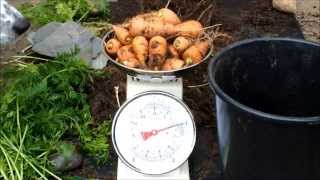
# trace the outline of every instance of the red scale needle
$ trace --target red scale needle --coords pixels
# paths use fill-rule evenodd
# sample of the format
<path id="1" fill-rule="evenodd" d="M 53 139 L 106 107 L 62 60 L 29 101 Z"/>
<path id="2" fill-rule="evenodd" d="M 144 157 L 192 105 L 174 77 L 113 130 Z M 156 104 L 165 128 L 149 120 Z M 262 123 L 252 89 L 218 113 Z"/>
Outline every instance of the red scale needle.
<path id="1" fill-rule="evenodd" d="M 182 125 L 183 125 L 183 123 L 179 123 L 179 124 L 172 125 L 161 129 L 154 129 L 150 131 L 142 131 L 141 134 L 144 141 L 148 140 L 150 137 L 158 135 L 158 133 L 163 132 L 161 131 L 165 131 L 174 127 L 176 127 Z"/>

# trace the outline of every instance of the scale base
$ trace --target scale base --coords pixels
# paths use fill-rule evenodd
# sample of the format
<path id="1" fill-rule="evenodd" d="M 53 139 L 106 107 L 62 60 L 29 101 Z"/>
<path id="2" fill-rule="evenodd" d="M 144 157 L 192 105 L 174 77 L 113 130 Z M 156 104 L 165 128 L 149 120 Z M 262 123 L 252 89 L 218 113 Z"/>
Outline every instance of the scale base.
<path id="1" fill-rule="evenodd" d="M 156 78 L 148 80 L 141 80 L 135 77 L 127 75 L 127 99 L 129 99 L 140 93 L 154 90 L 167 92 L 181 99 L 183 95 L 183 84 L 182 78 L 178 78 L 170 80 L 165 80 Z M 128 167 L 118 159 L 117 178 L 119 180 L 190 180 L 188 161 L 175 170 L 169 173 L 161 175 L 147 175 L 137 172 L 133 170 Z"/>
<path id="2" fill-rule="evenodd" d="M 177 169 L 167 174 L 159 175 L 147 175 L 139 173 L 131 169 L 124 164 L 122 163 L 120 159 L 118 159 L 118 164 L 117 179 L 120 180 L 190 180 L 189 171 L 188 161 L 187 161 L 181 166 Z"/>

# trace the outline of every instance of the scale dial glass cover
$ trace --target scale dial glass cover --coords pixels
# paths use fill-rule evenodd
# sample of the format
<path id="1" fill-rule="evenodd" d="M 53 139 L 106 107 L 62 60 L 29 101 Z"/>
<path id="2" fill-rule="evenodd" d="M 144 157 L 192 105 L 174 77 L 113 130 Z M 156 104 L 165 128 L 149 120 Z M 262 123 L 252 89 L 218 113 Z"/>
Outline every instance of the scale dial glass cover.
<path id="1" fill-rule="evenodd" d="M 191 153 L 194 147 L 196 136 L 196 132 L 192 114 L 188 107 L 178 98 L 168 93 L 155 91 L 152 91 L 140 94 L 126 102 L 118 111 L 114 119 L 112 129 L 112 138 L 115 149 L 121 161 L 134 170 L 141 173 L 158 175 L 167 173 L 173 171 L 185 162 Z"/>

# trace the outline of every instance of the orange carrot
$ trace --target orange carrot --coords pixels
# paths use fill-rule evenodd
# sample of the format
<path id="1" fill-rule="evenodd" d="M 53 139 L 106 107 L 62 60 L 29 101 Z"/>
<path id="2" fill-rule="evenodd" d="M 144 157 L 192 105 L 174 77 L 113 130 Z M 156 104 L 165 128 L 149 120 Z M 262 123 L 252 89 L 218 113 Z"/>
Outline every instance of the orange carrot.
<path id="1" fill-rule="evenodd" d="M 180 24 L 181 22 L 180 18 L 179 18 L 175 12 L 167 8 L 163 8 L 158 11 L 158 16 L 162 18 L 165 23 L 167 23 L 175 25 Z"/>
<path id="2" fill-rule="evenodd" d="M 202 61 L 205 56 L 207 55 L 209 48 L 209 41 L 205 40 L 207 41 L 199 41 L 195 43 L 196 44 L 192 46 L 187 49 L 183 54 L 183 58 L 186 64 L 196 64 Z"/>
<path id="3" fill-rule="evenodd" d="M 162 68 L 162 70 L 167 71 L 175 70 L 180 69 L 184 66 L 185 62 L 183 60 L 176 58 L 169 58 L 171 59 L 167 59 L 163 65 Z"/>
<path id="4" fill-rule="evenodd" d="M 162 32 L 160 34 L 164 37 L 175 36 L 177 32 L 174 25 L 166 23 L 163 25 Z"/>
<path id="5" fill-rule="evenodd" d="M 156 17 L 156 18 L 160 18 L 166 23 L 173 24 L 171 25 L 176 25 L 181 23 L 181 21 L 177 14 L 173 11 L 167 8 L 163 8 L 157 11 L 153 11 L 146 13 L 138 15 L 132 18 L 141 18 L 145 20 Z"/>
<path id="6" fill-rule="evenodd" d="M 173 45 L 169 45 L 168 48 L 168 52 L 170 56 L 170 57 L 175 58 L 179 58 L 179 53 L 178 52 Z"/>
<path id="7" fill-rule="evenodd" d="M 145 62 L 147 58 L 148 54 L 148 42 L 146 38 L 142 36 L 137 36 L 133 39 L 132 43 L 133 51 L 134 51 L 137 58 L 142 66 L 144 67 L 146 66 Z"/>
<path id="8" fill-rule="evenodd" d="M 208 40 L 204 41 L 199 41 L 195 43 L 195 45 L 202 55 L 204 58 L 207 54 L 209 49 L 209 44 Z"/>
<path id="9" fill-rule="evenodd" d="M 160 36 L 156 36 L 152 38 L 149 43 L 149 59 L 147 65 L 148 63 L 149 68 L 156 70 L 159 70 L 164 62 L 167 52 L 167 43 L 166 39 Z"/>
<path id="10" fill-rule="evenodd" d="M 108 54 L 113 55 L 117 54 L 117 53 L 121 46 L 121 44 L 117 39 L 113 38 L 111 39 L 106 42 L 104 42 L 105 47 L 105 51 L 106 50 Z"/>
<path id="11" fill-rule="evenodd" d="M 161 18 L 157 16 L 153 16 L 146 19 L 142 19 L 144 18 L 140 17 L 135 17 L 131 19 L 130 23 L 129 28 L 130 35 L 134 37 L 140 35 L 144 36 L 147 38 L 151 38 L 158 35 L 166 37 L 172 35 L 176 34 L 175 27 L 173 24 L 165 23 L 162 18 Z"/>
<path id="12" fill-rule="evenodd" d="M 145 25 L 145 20 L 141 17 L 135 17 L 130 20 L 129 27 L 128 25 L 130 35 L 134 37 L 139 35 L 143 35 L 146 24 Z"/>
<path id="13" fill-rule="evenodd" d="M 132 45 L 125 45 L 127 46 L 122 46 L 117 53 L 117 57 L 119 61 L 119 62 L 123 63 L 122 62 L 127 60 L 131 58 L 135 58 L 135 56 Z"/>
<path id="14" fill-rule="evenodd" d="M 162 35 L 163 31 L 164 23 L 161 18 L 155 17 L 151 18 L 150 18 L 144 22 L 146 22 L 146 24 L 144 34 L 145 37 L 150 38 L 154 37 L 155 36 Z"/>
<path id="15" fill-rule="evenodd" d="M 126 60 L 121 63 L 128 67 L 132 68 L 136 68 L 140 67 L 140 65 L 139 61 L 135 58 L 130 58 Z"/>
<path id="16" fill-rule="evenodd" d="M 145 26 L 144 33 L 143 35 L 148 38 L 151 38 L 155 36 L 161 36 L 166 37 L 170 35 L 175 33 L 174 25 L 166 23 L 160 18 L 158 17 L 152 17 L 154 18 L 150 18 L 144 22 L 146 23 Z"/>
<path id="17" fill-rule="evenodd" d="M 180 24 L 181 22 L 180 18 L 178 17 L 176 13 L 171 10 L 167 8 L 166 8 L 159 9 L 161 10 L 138 15 L 134 17 L 129 21 L 129 25 L 125 25 L 125 27 L 128 27 L 131 36 L 143 35 L 144 36 L 148 38 L 151 38 L 158 35 L 166 37 L 167 36 L 174 35 L 175 31 L 175 25 Z"/>
<path id="18" fill-rule="evenodd" d="M 192 45 L 192 40 L 190 38 L 182 37 L 184 36 L 180 36 L 178 37 L 174 40 L 173 45 L 176 50 L 181 53 L 182 52 L 186 50 L 186 49 Z"/>
<path id="19" fill-rule="evenodd" d="M 125 22 L 117 26 L 119 26 L 123 28 L 128 29 L 130 25 L 131 22 L 129 21 L 125 21 Z"/>
<path id="20" fill-rule="evenodd" d="M 197 37 L 203 32 L 203 28 L 202 24 L 198 21 L 192 20 L 187 20 L 189 21 L 182 22 L 182 23 L 175 26 L 175 30 L 178 34 L 179 35 L 189 37 L 195 38 Z"/>
<path id="21" fill-rule="evenodd" d="M 123 28 L 119 26 L 112 26 L 114 31 L 117 38 L 122 44 L 127 45 L 131 43 L 132 39 L 130 36 L 130 35 L 127 29 Z"/>
<path id="22" fill-rule="evenodd" d="M 187 65 L 194 64 L 196 64 L 202 61 L 203 57 L 201 53 L 198 48 L 194 45 L 190 47 L 183 53 L 183 59 Z"/>

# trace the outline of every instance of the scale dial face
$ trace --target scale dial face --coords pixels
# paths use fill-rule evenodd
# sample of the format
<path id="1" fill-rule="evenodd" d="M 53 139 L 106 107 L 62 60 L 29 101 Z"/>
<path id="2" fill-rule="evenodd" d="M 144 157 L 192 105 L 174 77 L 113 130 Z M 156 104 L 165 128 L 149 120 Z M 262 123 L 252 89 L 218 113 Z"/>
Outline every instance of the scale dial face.
<path id="1" fill-rule="evenodd" d="M 177 168 L 187 160 L 194 147 L 196 136 L 196 132 L 192 114 L 188 107 L 179 99 L 174 96 L 164 92 L 155 91 L 151 91 L 140 94 L 131 99 L 122 106 L 117 113 L 113 121 L 112 132 L 112 138 L 115 149 L 120 159 L 129 167 L 140 173 L 158 175 L 167 173 Z"/>

